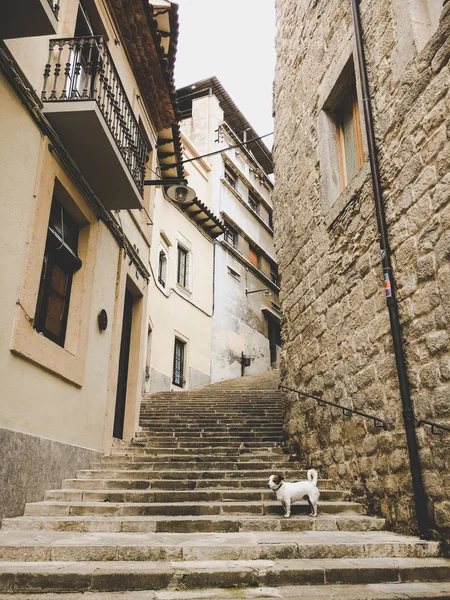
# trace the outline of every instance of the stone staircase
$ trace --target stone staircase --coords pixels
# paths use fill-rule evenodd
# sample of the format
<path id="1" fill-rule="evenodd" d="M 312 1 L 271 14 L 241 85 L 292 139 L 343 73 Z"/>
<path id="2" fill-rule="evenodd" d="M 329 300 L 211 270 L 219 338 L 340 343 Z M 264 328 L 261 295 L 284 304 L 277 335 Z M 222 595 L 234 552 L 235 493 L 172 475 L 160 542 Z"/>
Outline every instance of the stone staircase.
<path id="1" fill-rule="evenodd" d="M 141 430 L 131 443 L 116 445 L 112 453 L 88 470 L 79 471 L 76 479 L 63 481 L 62 489 L 47 491 L 44 501 L 27 505 L 23 518 L 4 519 L 0 537 L 0 599 L 95 600 L 182 600 L 254 598 L 380 600 L 432 598 L 450 599 L 450 561 L 440 555 L 439 543 L 386 532 L 384 519 L 366 516 L 362 505 L 352 501 L 347 492 L 325 479 L 318 480 L 321 491 L 318 519 L 309 518 L 307 502 L 293 506 L 291 519 L 284 519 L 282 508 L 266 485 L 269 474 L 281 471 L 291 480 L 305 477 L 305 465 L 283 451 L 281 395 L 277 392 L 278 374 L 272 371 L 264 376 L 244 378 L 185 393 L 159 393 L 144 399 L 141 412 Z"/>

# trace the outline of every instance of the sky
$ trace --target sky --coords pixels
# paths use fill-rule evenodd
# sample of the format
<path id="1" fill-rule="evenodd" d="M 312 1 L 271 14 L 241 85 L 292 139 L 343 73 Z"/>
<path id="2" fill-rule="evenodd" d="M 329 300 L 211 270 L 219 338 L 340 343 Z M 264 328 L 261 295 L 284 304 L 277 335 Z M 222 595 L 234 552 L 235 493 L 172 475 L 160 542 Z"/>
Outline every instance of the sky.
<path id="1" fill-rule="evenodd" d="M 180 31 L 175 70 L 175 81 L 178 88 L 215 75 L 220 81 L 238 107 L 260 136 L 273 131 L 272 106 L 272 86 L 275 63 L 275 15 L 274 0 L 176 0 L 179 8 Z M 273 144 L 270 137 L 264 140 L 269 147 Z"/>

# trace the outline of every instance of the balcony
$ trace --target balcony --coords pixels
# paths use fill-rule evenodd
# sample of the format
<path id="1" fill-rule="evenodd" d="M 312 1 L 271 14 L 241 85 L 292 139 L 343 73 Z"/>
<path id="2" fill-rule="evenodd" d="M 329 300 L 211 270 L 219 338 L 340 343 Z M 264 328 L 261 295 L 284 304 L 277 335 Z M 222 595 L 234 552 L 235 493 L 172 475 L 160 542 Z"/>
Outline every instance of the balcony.
<path id="1" fill-rule="evenodd" d="M 0 3 L 0 38 L 5 39 L 47 35 L 55 35 L 57 31 L 60 0 L 5 0 Z"/>
<path id="2" fill-rule="evenodd" d="M 106 207 L 110 209 L 130 209 L 142 207 L 143 185 L 148 154 L 147 142 L 141 132 L 110 54 L 104 38 L 100 36 L 50 40 L 49 59 L 45 69 L 42 96 L 45 114 L 56 131 L 85 178 Z"/>

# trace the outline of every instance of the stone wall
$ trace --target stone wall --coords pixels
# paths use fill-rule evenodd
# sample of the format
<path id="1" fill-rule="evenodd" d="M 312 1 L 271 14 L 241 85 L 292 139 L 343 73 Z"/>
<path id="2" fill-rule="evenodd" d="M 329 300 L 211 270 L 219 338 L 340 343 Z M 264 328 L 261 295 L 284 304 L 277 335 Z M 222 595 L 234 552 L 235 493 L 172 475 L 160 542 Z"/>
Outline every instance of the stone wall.
<path id="1" fill-rule="evenodd" d="M 371 422 L 359 417 L 343 417 L 339 410 L 318 406 L 316 402 L 288 394 L 285 401 L 285 427 L 288 444 L 322 472 L 352 491 L 353 497 L 364 500 L 370 512 L 384 515 L 397 531 L 416 531 L 414 505 L 399 391 L 383 283 L 377 229 L 365 140 L 365 163 L 351 185 L 331 204 L 324 201 L 324 181 L 331 176 L 323 156 L 320 122 L 322 103 L 338 72 L 352 53 L 358 78 L 350 0 L 277 0 L 278 25 L 277 42 L 278 61 L 275 85 L 275 238 L 282 282 L 283 340 L 282 383 L 388 420 L 388 432 L 372 427 Z M 428 28 L 428 40 L 417 41 L 407 26 L 409 0 L 361 0 L 362 25 L 389 233 L 415 416 L 450 426 L 450 363 L 448 332 L 450 325 L 450 178 L 449 107 L 450 3 L 444 2 L 437 32 Z M 450 531 L 450 474 L 446 464 L 450 449 L 450 434 L 436 437 L 426 428 L 417 430 L 425 484 L 433 526 L 448 535 Z"/>
<path id="2" fill-rule="evenodd" d="M 76 446 L 3 428 L 0 428 L 0 445 L 2 449 L 2 458 L 0 462 L 0 522 L 3 517 L 13 517 L 22 515 L 26 503 L 42 501 L 46 490 L 53 489 L 61 489 L 62 480 L 75 477 L 77 470 L 86 469 L 94 462 L 99 460 L 103 454 L 97 451 Z"/>

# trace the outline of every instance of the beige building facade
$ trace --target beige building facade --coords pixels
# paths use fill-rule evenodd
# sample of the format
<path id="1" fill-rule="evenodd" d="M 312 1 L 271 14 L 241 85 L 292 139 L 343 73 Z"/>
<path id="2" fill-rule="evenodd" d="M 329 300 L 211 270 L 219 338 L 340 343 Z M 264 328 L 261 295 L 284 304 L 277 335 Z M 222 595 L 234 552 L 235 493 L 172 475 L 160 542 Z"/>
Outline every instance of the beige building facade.
<path id="1" fill-rule="evenodd" d="M 334 0 L 304 1 L 278 0 L 277 67 L 275 87 L 275 239 L 282 281 L 281 302 L 284 317 L 282 371 L 283 384 L 307 395 L 287 394 L 285 428 L 291 448 L 300 452 L 324 475 L 341 482 L 375 514 L 383 515 L 396 530 L 417 531 L 417 496 L 413 493 L 410 458 L 405 431 L 405 420 L 411 422 L 418 449 L 417 467 L 423 480 L 428 530 L 448 536 L 450 525 L 448 454 L 450 447 L 450 363 L 448 333 L 450 327 L 449 202 L 450 143 L 448 129 L 450 4 L 442 0 L 360 1 L 359 6 L 379 168 L 393 271 L 384 281 L 372 184 L 360 68 L 351 2 Z M 414 412 L 403 411 L 386 297 L 390 303 L 395 295 L 398 302 L 401 332 L 399 340 L 406 355 L 408 386 Z M 373 426 L 384 424 L 319 403 L 311 396 L 382 419 L 387 428 Z"/>
<path id="2" fill-rule="evenodd" d="M 215 242 L 214 255 L 214 291 L 212 309 L 211 368 L 211 381 L 215 382 L 251 374 L 258 374 L 278 365 L 280 349 L 280 324 L 281 316 L 278 297 L 279 287 L 278 271 L 273 240 L 272 214 L 273 210 L 271 195 L 273 186 L 270 176 L 273 171 L 272 155 L 261 139 L 248 144 L 244 143 L 259 137 L 217 78 L 213 77 L 177 90 L 181 120 L 181 130 L 185 140 L 185 147 L 194 149 L 198 156 L 206 155 L 203 160 L 207 183 L 208 205 L 223 222 L 226 233 Z M 200 176 L 199 161 L 184 164 L 190 180 L 197 182 Z"/>
<path id="3" fill-rule="evenodd" d="M 32 0 L 2 5 L 0 61 L 0 189 L 2 284 L 0 315 L 0 377 L 2 381 L 0 420 L 2 450 L 2 488 L 0 494 L 3 515 L 19 514 L 25 501 L 40 499 L 42 492 L 110 450 L 113 437 L 131 439 L 137 429 L 148 349 L 149 289 L 152 284 L 151 261 L 160 240 L 153 224 L 168 201 L 160 189 L 143 185 L 168 154 L 182 160 L 172 75 L 178 30 L 177 9 L 165 0 L 146 7 L 140 2 L 98 2 L 94 0 Z M 183 168 L 177 166 L 164 172 L 162 177 L 181 177 Z"/>

